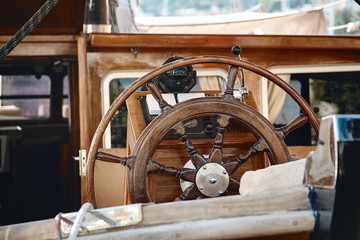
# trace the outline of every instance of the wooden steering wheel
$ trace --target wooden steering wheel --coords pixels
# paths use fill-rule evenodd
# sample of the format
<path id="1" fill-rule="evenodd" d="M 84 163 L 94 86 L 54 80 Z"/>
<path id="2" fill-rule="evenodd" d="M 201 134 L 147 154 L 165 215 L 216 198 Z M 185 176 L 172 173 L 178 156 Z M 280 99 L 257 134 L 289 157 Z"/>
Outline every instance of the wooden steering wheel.
<path id="1" fill-rule="evenodd" d="M 151 201 L 146 181 L 147 174 L 158 173 L 163 173 L 171 175 L 191 183 L 183 192 L 179 199 L 185 200 L 201 197 L 216 197 L 224 194 L 228 191 L 238 191 L 240 182 L 230 177 L 239 167 L 252 156 L 266 152 L 271 164 L 283 163 L 290 160 L 290 155 L 283 139 L 291 131 L 309 121 L 317 134 L 319 127 L 319 123 L 313 111 L 303 98 L 285 82 L 277 76 L 265 69 L 245 61 L 227 57 L 211 56 L 201 56 L 181 59 L 162 66 L 150 72 L 137 80 L 121 93 L 108 110 L 99 124 L 91 143 L 87 160 L 86 179 L 87 200 L 96 206 L 94 187 L 94 168 L 96 159 L 104 161 L 121 163 L 129 168 L 129 186 L 132 202 L 138 203 Z M 105 130 L 115 113 L 132 93 L 146 83 L 151 93 L 158 102 L 163 112 L 149 124 L 138 139 L 130 157 L 121 157 L 98 151 L 99 144 Z M 230 65 L 229 76 L 226 89 L 223 96 L 217 97 L 207 97 L 190 100 L 171 106 L 163 99 L 158 88 L 151 80 L 160 75 L 170 70 L 185 66 L 204 63 L 216 63 Z M 249 70 L 262 76 L 273 82 L 290 95 L 304 112 L 284 127 L 277 129 L 261 114 L 245 103 L 233 98 L 233 88 L 239 67 Z M 151 159 L 161 140 L 170 132 L 172 132 L 184 143 L 194 168 L 181 168 L 167 167 Z M 208 158 L 199 153 L 189 139 L 183 123 L 198 117 L 217 117 L 217 133 Z M 224 133 L 231 119 L 235 119 L 256 137 L 257 141 L 252 147 L 231 161 L 223 162 L 223 143 Z"/>

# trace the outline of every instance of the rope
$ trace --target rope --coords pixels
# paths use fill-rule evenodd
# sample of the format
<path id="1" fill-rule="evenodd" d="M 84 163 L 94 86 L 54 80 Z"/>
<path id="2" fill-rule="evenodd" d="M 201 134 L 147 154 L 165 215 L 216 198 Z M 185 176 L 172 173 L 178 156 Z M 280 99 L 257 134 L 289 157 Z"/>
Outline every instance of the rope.
<path id="1" fill-rule="evenodd" d="M 70 231 L 70 233 L 68 239 L 69 240 L 75 240 L 80 229 L 82 223 L 84 219 L 86 212 L 93 209 L 93 205 L 92 204 L 87 202 L 82 205 L 76 217 L 73 225 Z"/>
<path id="2" fill-rule="evenodd" d="M 4 46 L 0 49 L 0 62 L 22 41 L 42 20 L 57 3 L 60 0 L 47 0 L 41 7 L 25 24 Z"/>

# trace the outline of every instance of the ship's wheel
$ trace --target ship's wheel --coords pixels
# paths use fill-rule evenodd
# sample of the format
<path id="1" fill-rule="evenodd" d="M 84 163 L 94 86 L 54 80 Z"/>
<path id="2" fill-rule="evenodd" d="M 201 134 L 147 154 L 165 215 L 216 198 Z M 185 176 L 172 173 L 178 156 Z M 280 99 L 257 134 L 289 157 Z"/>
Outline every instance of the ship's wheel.
<path id="1" fill-rule="evenodd" d="M 129 186 L 132 202 L 150 202 L 151 200 L 146 180 L 148 174 L 163 173 L 176 177 L 188 183 L 182 194 L 177 199 L 185 200 L 206 197 L 214 197 L 226 195 L 228 191 L 238 191 L 240 182 L 231 175 L 245 162 L 253 156 L 262 153 L 266 153 L 271 164 L 276 164 L 290 161 L 290 155 L 284 140 L 285 136 L 293 130 L 309 121 L 317 134 L 319 127 L 319 123 L 311 108 L 301 96 L 285 82 L 277 76 L 260 67 L 248 62 L 227 57 L 211 56 L 203 56 L 183 59 L 168 63 L 152 71 L 136 81 L 123 91 L 110 107 L 99 124 L 91 144 L 87 161 L 86 180 L 87 200 L 96 206 L 96 202 L 94 190 L 94 168 L 96 159 L 105 161 L 121 163 L 129 168 Z M 98 152 L 99 144 L 106 128 L 114 114 L 125 102 L 128 97 L 144 84 L 147 84 L 149 90 L 159 104 L 163 112 L 149 124 L 138 139 L 130 157 L 115 156 L 102 152 Z M 227 87 L 223 95 L 218 97 L 207 97 L 190 100 L 171 106 L 162 98 L 160 90 L 152 81 L 156 77 L 171 70 L 186 66 L 206 63 L 226 64 L 230 66 Z M 235 81 L 239 68 L 243 68 L 259 74 L 273 82 L 289 94 L 304 112 L 291 122 L 287 126 L 277 129 L 261 114 L 244 102 L 237 99 L 232 95 Z M 217 121 L 217 133 L 211 151 L 206 155 L 200 154 L 189 138 L 185 128 L 184 123 L 190 120 L 203 117 L 215 117 Z M 191 162 L 191 167 L 166 166 L 153 159 L 153 155 L 162 140 L 170 131 L 181 140 L 189 154 Z M 233 120 L 252 133 L 257 139 L 254 145 L 245 152 L 228 161 L 223 160 L 223 143 L 224 133 L 229 124 Z"/>

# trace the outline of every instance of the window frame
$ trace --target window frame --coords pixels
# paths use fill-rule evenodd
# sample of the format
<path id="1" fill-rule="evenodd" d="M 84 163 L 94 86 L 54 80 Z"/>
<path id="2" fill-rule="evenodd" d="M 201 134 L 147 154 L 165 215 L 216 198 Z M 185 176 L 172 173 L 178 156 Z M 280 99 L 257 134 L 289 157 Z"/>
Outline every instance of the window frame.
<path id="1" fill-rule="evenodd" d="M 66 98 L 69 99 L 69 91 L 67 95 L 63 94 L 64 83 L 64 79 L 69 75 L 69 67 L 67 63 L 56 64 L 51 61 L 36 61 L 31 63 L 26 62 L 26 63 L 14 65 L 11 64 L 7 65 L 0 65 L 0 80 L 2 80 L 2 76 L 27 76 L 46 75 L 50 80 L 50 91 L 49 95 L 47 94 L 31 95 L 29 99 L 40 99 L 38 98 L 48 99 L 50 104 L 49 113 L 49 117 L 34 117 L 14 118 L 4 119 L 0 120 L 1 125 L 8 126 L 8 125 L 25 124 L 32 124 L 59 123 L 66 123 L 70 120 L 64 117 L 62 113 L 64 99 Z M 28 96 L 26 93 L 21 95 L 13 95 L 14 97 L 10 96 L 10 98 L 22 99 L 22 96 Z M 61 84 L 61 91 L 58 89 Z M 4 96 L 0 96 L 1 100 Z M 5 98 L 9 98 L 6 95 Z"/>
<path id="2" fill-rule="evenodd" d="M 281 66 L 274 66 L 266 69 L 276 75 L 281 74 L 299 74 L 314 73 L 347 72 L 356 72 L 360 71 L 360 63 L 353 63 L 349 64 L 329 64 L 321 65 L 323 64 L 315 65 L 303 65 Z M 260 82 L 261 86 L 260 88 L 261 98 L 260 109 L 262 113 L 267 119 L 269 115 L 268 108 L 268 80 L 262 76 Z"/>
<path id="3" fill-rule="evenodd" d="M 120 70 L 111 72 L 106 75 L 103 79 L 101 83 L 101 96 L 102 116 L 105 115 L 110 106 L 110 82 L 114 79 L 118 79 L 134 78 L 138 79 L 153 70 L 145 69 L 140 69 L 138 70 Z M 225 69 L 219 68 L 196 68 L 197 77 L 210 76 L 220 76 L 227 80 L 228 73 Z M 111 148 L 111 122 L 109 122 L 108 126 L 107 126 L 103 135 L 103 148 Z"/>

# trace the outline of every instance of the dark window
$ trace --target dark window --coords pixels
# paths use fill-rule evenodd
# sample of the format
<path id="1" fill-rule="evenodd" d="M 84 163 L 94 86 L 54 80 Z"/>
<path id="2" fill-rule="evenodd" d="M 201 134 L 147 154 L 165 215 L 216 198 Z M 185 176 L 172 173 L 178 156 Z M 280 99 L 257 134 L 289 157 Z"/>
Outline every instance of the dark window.
<path id="1" fill-rule="evenodd" d="M 123 104 L 120 108 L 115 114 L 111 121 L 111 148 L 122 148 L 126 147 L 127 122 L 127 116 L 128 114 L 126 104 Z M 110 96 L 110 104 L 112 104 L 117 97 L 132 83 L 138 78 L 116 78 L 111 81 L 109 85 Z M 147 90 L 145 86 L 142 86 L 138 91 L 145 91 Z"/>
<path id="2" fill-rule="evenodd" d="M 50 115 L 50 80 L 49 76 L 43 75 L 37 78 L 35 75 L 4 75 L 1 79 L 1 103 L 0 114 L 6 118 L 19 117 L 32 118 L 48 118 Z"/>
<path id="3" fill-rule="evenodd" d="M 13 120 L 46 120 L 54 122 L 60 122 L 69 116 L 68 85 L 67 66 L 55 67 L 43 65 L 41 66 L 27 66 L 15 68 L 9 68 L 5 70 L 0 69 L 0 121 Z"/>
<path id="4" fill-rule="evenodd" d="M 126 147 L 127 121 L 127 108 L 125 103 L 115 114 L 110 123 L 111 127 L 110 133 L 111 137 L 111 148 L 122 148 Z M 210 87 L 214 90 L 220 89 L 222 85 L 224 80 L 224 76 L 220 76 L 221 70 L 215 73 L 207 71 L 208 76 L 197 76 L 197 84 L 191 90 L 203 90 L 200 82 L 204 82 L 205 86 L 210 88 Z M 109 94 L 110 104 L 112 104 L 117 97 L 132 83 L 138 78 L 116 78 L 112 79 L 109 83 Z M 143 86 L 137 90 L 140 91 L 147 91 L 147 87 Z M 196 71 L 201 71 L 200 69 Z"/>
<path id="5" fill-rule="evenodd" d="M 328 72 L 326 73 L 317 73 L 295 74 L 291 75 L 290 85 L 303 96 L 309 104 L 320 121 L 322 117 L 334 114 L 360 114 L 360 72 Z M 309 124 L 308 124 L 290 133 L 285 140 L 288 145 L 298 144 L 307 145 L 311 145 L 316 143 L 316 135 L 311 129 Z M 284 105 L 274 124 L 277 126 L 283 126 L 290 122 L 294 117 L 298 116 L 301 112 L 296 103 L 287 95 L 286 97 Z"/>

